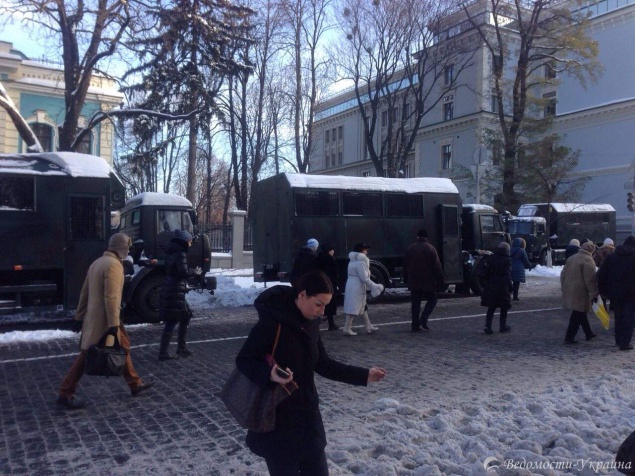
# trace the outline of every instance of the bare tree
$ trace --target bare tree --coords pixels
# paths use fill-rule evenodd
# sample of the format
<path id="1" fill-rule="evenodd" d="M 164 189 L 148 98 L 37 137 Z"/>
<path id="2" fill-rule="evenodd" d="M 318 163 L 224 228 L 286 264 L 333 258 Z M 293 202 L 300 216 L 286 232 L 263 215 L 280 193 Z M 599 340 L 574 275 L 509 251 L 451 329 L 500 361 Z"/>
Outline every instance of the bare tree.
<path id="1" fill-rule="evenodd" d="M 43 151 L 42 147 L 37 138 L 28 124 L 21 115 L 14 103 L 7 93 L 1 82 L 0 85 L 0 107 L 4 108 L 14 124 L 18 132 L 25 142 L 29 151 L 32 152 L 41 152 Z"/>
<path id="2" fill-rule="evenodd" d="M 353 82 L 357 105 L 363 121 L 366 149 L 378 176 L 400 177 L 413 151 L 413 146 L 423 118 L 451 91 L 457 87 L 457 81 L 462 71 L 470 65 L 476 48 L 468 45 L 459 37 L 447 38 L 441 43 L 437 42 L 438 30 L 449 10 L 447 4 L 425 0 L 399 0 L 391 2 L 381 1 L 347 0 L 343 11 L 341 28 L 347 39 L 344 53 L 333 54 L 346 79 Z"/>
<path id="3" fill-rule="evenodd" d="M 537 116 L 531 115 L 532 107 L 538 105 L 532 96 L 544 85 L 558 85 L 558 76 L 567 75 L 578 79 L 584 87 L 587 80 L 594 80 L 601 71 L 597 58 L 599 46 L 587 35 L 588 19 L 573 12 L 571 3 L 554 0 L 488 0 L 479 2 L 462 3 L 461 8 L 470 24 L 478 33 L 485 48 L 491 57 L 494 95 L 497 105 L 497 119 L 503 150 L 502 165 L 502 192 L 497 195 L 495 205 L 511 209 L 520 205 L 520 193 L 517 189 L 518 149 L 527 123 Z"/>

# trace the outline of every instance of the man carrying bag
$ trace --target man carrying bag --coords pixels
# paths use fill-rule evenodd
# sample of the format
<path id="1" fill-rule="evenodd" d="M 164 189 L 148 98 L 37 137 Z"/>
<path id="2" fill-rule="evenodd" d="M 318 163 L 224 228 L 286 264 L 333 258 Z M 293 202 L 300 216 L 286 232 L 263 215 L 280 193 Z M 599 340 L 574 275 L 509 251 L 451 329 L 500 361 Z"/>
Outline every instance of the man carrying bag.
<path id="1" fill-rule="evenodd" d="M 126 354 L 123 376 L 130 388 L 133 396 L 151 387 L 155 383 L 151 381 L 143 382 L 134 369 L 130 355 L 130 343 L 128 335 L 120 320 L 120 314 L 124 280 L 123 268 L 121 260 L 126 258 L 131 244 L 130 238 L 122 233 L 116 233 L 110 238 L 107 251 L 91 264 L 83 285 L 77 310 L 73 330 L 78 333 L 81 329 L 80 351 L 61 385 L 57 404 L 70 409 L 84 408 L 84 403 L 75 399 L 75 392 L 80 379 L 84 373 L 88 348 L 100 341 L 105 334 L 110 334 L 105 342 L 105 346 L 113 346 L 115 335 Z"/>

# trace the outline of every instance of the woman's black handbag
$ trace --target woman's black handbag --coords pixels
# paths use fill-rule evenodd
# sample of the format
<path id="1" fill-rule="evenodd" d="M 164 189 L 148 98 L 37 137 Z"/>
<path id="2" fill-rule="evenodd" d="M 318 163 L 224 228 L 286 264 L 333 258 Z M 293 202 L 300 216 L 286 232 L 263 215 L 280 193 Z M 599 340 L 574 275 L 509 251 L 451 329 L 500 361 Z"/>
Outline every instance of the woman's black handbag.
<path id="1" fill-rule="evenodd" d="M 276 407 L 298 388 L 294 380 L 285 385 L 268 382 L 267 386 L 261 387 L 253 382 L 236 368 L 235 368 L 221 390 L 220 397 L 227 409 L 239 424 L 243 428 L 260 433 L 269 432 L 275 430 Z M 280 325 L 278 325 L 276 337 L 271 355 L 272 364 L 276 364 L 273 359 L 280 334 Z"/>
<path id="2" fill-rule="evenodd" d="M 120 346 L 118 338 L 115 334 L 114 339 L 115 339 L 113 347 L 104 347 L 108 333 L 106 333 L 97 344 L 91 345 L 87 351 L 84 373 L 87 375 L 100 376 L 122 376 L 126 358 L 126 352 Z"/>

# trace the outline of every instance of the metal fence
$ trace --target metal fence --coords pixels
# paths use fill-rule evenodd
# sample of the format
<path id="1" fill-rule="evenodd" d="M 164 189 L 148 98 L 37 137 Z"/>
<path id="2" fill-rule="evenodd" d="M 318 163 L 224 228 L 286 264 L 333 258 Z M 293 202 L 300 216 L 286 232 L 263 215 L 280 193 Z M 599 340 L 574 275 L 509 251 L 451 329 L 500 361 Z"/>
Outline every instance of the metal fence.
<path id="1" fill-rule="evenodd" d="M 210 238 L 212 253 L 228 253 L 232 251 L 232 246 L 233 232 L 232 225 L 214 224 L 203 224 L 199 223 L 198 227 L 200 233 L 206 234 Z M 252 233 L 248 222 L 245 223 L 243 242 L 243 251 L 253 251 Z"/>

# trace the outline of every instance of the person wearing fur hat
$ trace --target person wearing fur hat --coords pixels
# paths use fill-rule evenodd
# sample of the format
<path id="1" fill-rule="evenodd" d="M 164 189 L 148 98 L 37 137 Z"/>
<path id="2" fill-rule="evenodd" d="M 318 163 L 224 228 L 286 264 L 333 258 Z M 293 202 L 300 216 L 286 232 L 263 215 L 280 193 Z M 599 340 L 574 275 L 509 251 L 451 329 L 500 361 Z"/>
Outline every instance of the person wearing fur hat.
<path id="1" fill-rule="evenodd" d="M 186 346 L 187 330 L 192 314 L 185 297 L 187 292 L 187 279 L 202 273 L 201 268 L 192 269 L 188 267 L 186 252 L 192 244 L 193 236 L 187 231 L 177 229 L 166 250 L 165 267 L 165 276 L 160 293 L 160 305 L 159 312 L 161 321 L 165 321 L 165 326 L 161 337 L 158 360 L 165 361 L 180 357 L 188 357 L 193 354 Z M 168 349 L 174 328 L 178 322 L 179 325 L 176 356 L 169 354 Z"/>
<path id="2" fill-rule="evenodd" d="M 72 410 L 82 408 L 86 405 L 74 396 L 80 380 L 83 375 L 87 352 L 90 346 L 98 343 L 104 335 L 108 334 L 105 345 L 113 346 L 115 335 L 126 354 L 123 376 L 133 396 L 151 387 L 154 381 L 143 381 L 134 369 L 130 354 L 130 340 L 120 318 L 121 304 L 123 295 L 124 273 L 122 262 L 128 255 L 129 249 L 132 244 L 131 240 L 124 232 L 111 235 L 106 252 L 90 265 L 82 288 L 75 316 L 73 331 L 81 332 L 80 351 L 61 385 L 57 404 Z"/>
<path id="3" fill-rule="evenodd" d="M 587 314 L 591 310 L 593 300 L 597 300 L 599 293 L 597 284 L 596 267 L 592 255 L 597 247 L 591 242 L 585 242 L 576 254 L 567 259 L 560 276 L 563 301 L 563 308 L 572 310 L 568 326 L 565 336 L 565 344 L 577 344 L 575 337 L 581 325 L 588 342 L 596 336 L 591 329 Z"/>
<path id="4" fill-rule="evenodd" d="M 319 246 L 319 242 L 314 238 L 310 238 L 304 246 L 299 250 L 294 262 L 292 270 L 289 276 L 290 282 L 292 285 L 304 274 L 317 269 L 316 262 L 317 256 L 317 250 Z"/>
<path id="5" fill-rule="evenodd" d="M 593 258 L 598 268 L 602 266 L 608 255 L 615 251 L 614 241 L 610 238 L 606 238 L 604 241 L 602 246 L 596 249 L 596 250 L 593 254 Z"/>
<path id="6" fill-rule="evenodd" d="M 364 243 L 358 243 L 349 254 L 349 260 L 345 290 L 344 307 L 344 312 L 346 315 L 345 325 L 343 330 L 343 334 L 350 337 L 358 334 L 352 330 L 352 325 L 355 317 L 362 316 L 365 324 L 366 332 L 370 334 L 378 330 L 378 327 L 372 325 L 369 319 L 366 295 L 367 289 L 371 291 L 371 295 L 374 297 L 378 296 L 384 289 L 383 285 L 374 283 L 370 278 L 370 262 L 367 255 L 370 246 Z"/>
<path id="7" fill-rule="evenodd" d="M 488 308 L 486 316 L 486 323 L 484 331 L 487 334 L 493 334 L 492 325 L 495 309 L 500 308 L 500 322 L 499 331 L 502 333 L 511 332 L 511 327 L 506 324 L 508 311 L 511 307 L 511 296 L 512 288 L 510 246 L 505 242 L 501 242 L 492 255 L 488 256 L 485 276 L 483 278 L 485 282 L 481 301 L 481 305 Z"/>
<path id="8" fill-rule="evenodd" d="M 630 350 L 634 348 L 631 344 L 635 322 L 635 236 L 628 236 L 623 245 L 616 247 L 615 252 L 608 255 L 597 274 L 599 291 L 603 298 L 611 299 L 611 306 L 614 311 L 615 323 L 615 343 L 622 350 Z"/>
<path id="9" fill-rule="evenodd" d="M 339 272 L 337 263 L 334 258 L 335 250 L 335 246 L 330 243 L 324 243 L 322 250 L 319 254 L 315 262 L 316 268 L 325 273 L 331 282 L 334 292 L 333 297 L 329 304 L 325 306 L 325 315 L 328 321 L 328 330 L 338 330 L 339 328 L 334 321 L 334 317 L 337 313 L 337 301 L 340 294 L 339 285 Z"/>

